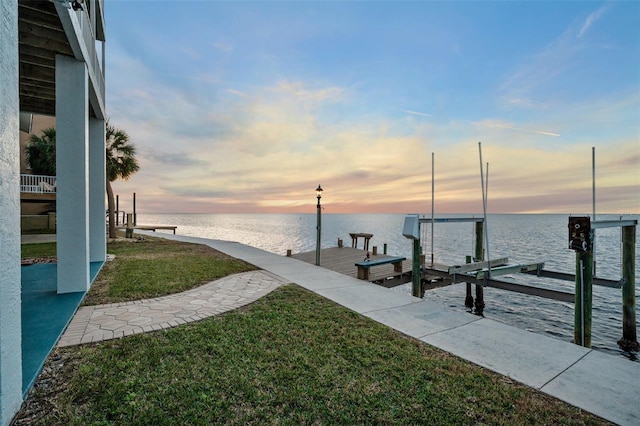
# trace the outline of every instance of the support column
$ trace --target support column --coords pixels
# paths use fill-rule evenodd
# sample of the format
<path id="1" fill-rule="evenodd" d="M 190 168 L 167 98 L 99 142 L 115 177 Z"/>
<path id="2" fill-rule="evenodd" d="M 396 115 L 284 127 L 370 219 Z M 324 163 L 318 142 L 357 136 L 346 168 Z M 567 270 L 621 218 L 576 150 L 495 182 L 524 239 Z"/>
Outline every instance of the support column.
<path id="1" fill-rule="evenodd" d="M 56 122 L 57 144 L 56 148 L 57 190 L 57 249 L 58 263 L 57 278 L 58 294 L 63 293 L 87 291 L 90 285 L 89 262 L 89 181 L 88 171 L 89 167 L 88 120 L 89 103 L 88 88 L 88 75 L 85 63 L 66 56 L 56 55 Z"/>
<path id="2" fill-rule="evenodd" d="M 105 204 L 106 182 L 105 151 L 105 141 L 106 133 L 104 120 L 90 117 L 89 122 L 89 218 L 90 262 L 104 262 L 106 258 L 106 208 Z"/>
<path id="3" fill-rule="evenodd" d="M 0 425 L 8 425 L 22 403 L 22 365 L 21 310 L 20 232 L 19 153 L 19 101 L 18 0 L 3 0 L 0 4 L 0 80 L 0 210 L 0 295 Z"/>

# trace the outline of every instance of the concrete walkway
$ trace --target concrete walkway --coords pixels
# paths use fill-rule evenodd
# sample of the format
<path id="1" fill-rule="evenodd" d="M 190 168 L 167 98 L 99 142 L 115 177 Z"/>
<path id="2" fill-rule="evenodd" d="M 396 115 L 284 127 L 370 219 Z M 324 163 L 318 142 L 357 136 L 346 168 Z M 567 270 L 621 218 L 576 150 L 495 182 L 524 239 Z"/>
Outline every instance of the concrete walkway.
<path id="1" fill-rule="evenodd" d="M 32 244 L 39 243 L 56 242 L 57 238 L 56 234 L 31 234 L 27 235 L 21 235 L 21 244 Z"/>
<path id="2" fill-rule="evenodd" d="M 102 341 L 140 333 L 164 329 L 199 320 L 241 307 L 258 299 L 283 284 L 282 279 L 265 271 L 251 271 L 225 277 L 221 279 L 181 293 L 157 298 L 137 301 L 80 307 L 57 344 L 59 347 Z"/>
<path id="3" fill-rule="evenodd" d="M 231 256 L 248 262 L 271 273 L 259 272 L 249 273 L 259 281 L 265 280 L 271 283 L 255 293 L 256 298 L 283 283 L 295 283 L 352 310 L 424 342 L 503 375 L 616 423 L 624 425 L 639 425 L 640 364 L 506 325 L 500 322 L 452 310 L 429 300 L 416 298 L 290 258 L 278 255 L 238 243 L 162 234 L 169 239 L 204 244 Z M 83 313 L 77 314 L 95 318 L 110 315 L 108 322 L 116 319 L 124 306 L 118 306 L 109 314 Z M 182 296 L 176 295 L 149 302 L 166 306 L 168 301 Z M 174 313 L 183 312 L 186 318 L 197 318 L 181 309 L 192 310 L 189 302 L 189 309 L 184 305 Z M 140 330 L 155 329 L 148 324 L 135 324 Z M 197 296 L 198 289 L 193 289 L 193 301 L 204 300 Z M 241 274 L 232 279 L 244 280 L 248 275 Z M 156 234 L 138 231 L 139 235 L 160 236 Z M 81 337 L 75 336 L 75 341 L 89 338 L 88 334 Z M 165 316 L 162 324 L 171 325 Z M 100 331 L 93 335 L 98 340 Z"/>

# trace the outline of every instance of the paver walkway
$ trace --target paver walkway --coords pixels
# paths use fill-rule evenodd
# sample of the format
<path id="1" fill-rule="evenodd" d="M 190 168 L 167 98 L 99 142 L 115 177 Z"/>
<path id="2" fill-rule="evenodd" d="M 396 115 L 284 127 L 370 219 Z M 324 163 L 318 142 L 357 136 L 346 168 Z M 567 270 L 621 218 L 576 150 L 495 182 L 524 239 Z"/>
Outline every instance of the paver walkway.
<path id="1" fill-rule="evenodd" d="M 84 307 L 80 307 L 58 343 L 59 347 L 107 340 L 139 333 L 164 329 L 199 320 L 243 306 L 252 302 L 267 294 L 286 282 L 281 278 L 262 269 L 228 276 L 193 289 L 181 293 L 150 299 Z"/>

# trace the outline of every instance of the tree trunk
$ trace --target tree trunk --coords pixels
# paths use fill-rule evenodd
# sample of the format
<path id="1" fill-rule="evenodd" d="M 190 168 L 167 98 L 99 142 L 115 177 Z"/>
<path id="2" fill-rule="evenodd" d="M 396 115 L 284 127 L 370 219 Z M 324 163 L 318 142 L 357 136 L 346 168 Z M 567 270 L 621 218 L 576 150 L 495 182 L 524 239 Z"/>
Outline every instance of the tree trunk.
<path id="1" fill-rule="evenodd" d="M 115 204 L 113 191 L 110 183 L 107 179 L 106 187 L 108 202 L 108 206 L 109 218 L 108 222 L 109 226 L 109 230 L 108 234 L 109 238 L 117 238 L 116 232 L 115 217 L 116 212 L 115 211 Z"/>

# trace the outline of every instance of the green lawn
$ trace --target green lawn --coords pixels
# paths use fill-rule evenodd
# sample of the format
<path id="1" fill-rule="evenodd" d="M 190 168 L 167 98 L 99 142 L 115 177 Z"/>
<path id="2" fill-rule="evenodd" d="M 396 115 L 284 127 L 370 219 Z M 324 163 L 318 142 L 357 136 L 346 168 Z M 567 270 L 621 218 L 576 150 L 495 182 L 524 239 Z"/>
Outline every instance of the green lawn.
<path id="1" fill-rule="evenodd" d="M 56 246 L 55 241 L 50 243 L 23 244 L 21 246 L 21 258 L 46 257 L 52 257 L 57 255 Z"/>
<path id="2" fill-rule="evenodd" d="M 16 424 L 76 425 L 275 424 L 452 424 L 606 424 L 602 420 L 583 411 L 403 335 L 295 285 L 288 285 L 243 308 L 215 317 L 167 330 L 93 344 L 56 350 L 50 357 Z M 129 257 L 149 260 L 145 267 L 155 270 L 177 270 L 188 256 L 208 260 L 211 254 L 186 246 L 171 248 L 150 239 L 148 245 L 126 242 L 109 248 L 124 262 Z M 108 288 L 123 271 L 115 266 L 101 272 Z M 148 296 L 137 281 L 130 286 Z M 184 249 L 189 255 L 178 255 Z"/>
<path id="3" fill-rule="evenodd" d="M 91 305 L 135 300 L 162 296 L 186 290 L 231 274 L 256 269 L 253 266 L 228 256 L 204 245 L 186 243 L 159 238 L 146 237 L 142 240 L 128 239 L 122 238 L 108 244 L 108 253 L 116 255 L 112 262 L 106 262 L 84 301 L 83 305 Z"/>

